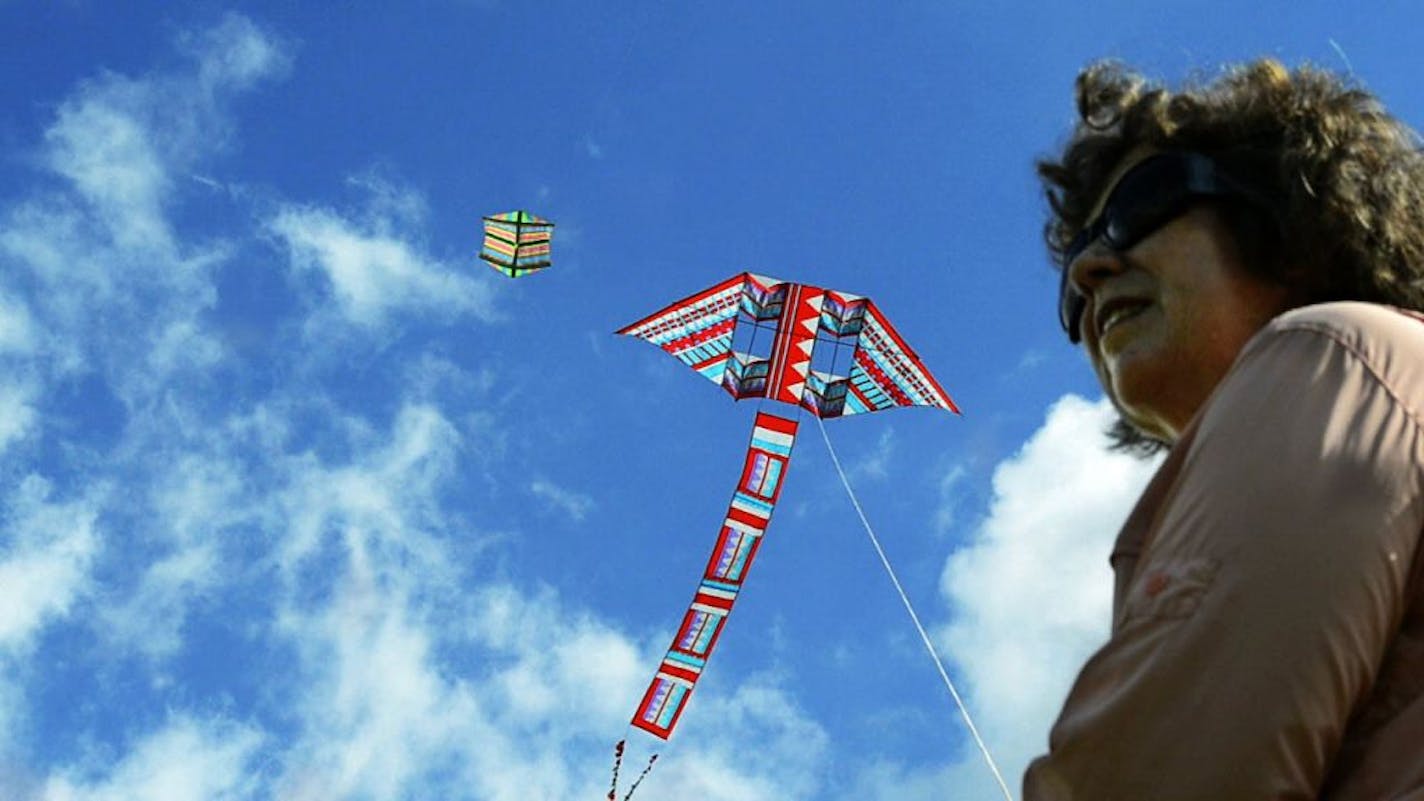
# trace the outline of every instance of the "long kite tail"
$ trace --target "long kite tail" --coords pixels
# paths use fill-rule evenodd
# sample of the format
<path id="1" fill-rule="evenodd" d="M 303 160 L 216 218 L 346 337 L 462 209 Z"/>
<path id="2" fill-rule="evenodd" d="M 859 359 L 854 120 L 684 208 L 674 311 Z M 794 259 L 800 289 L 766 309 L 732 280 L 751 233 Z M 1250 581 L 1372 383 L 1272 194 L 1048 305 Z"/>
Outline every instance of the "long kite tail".
<path id="1" fill-rule="evenodd" d="M 623 797 L 623 801 L 630 801 L 634 793 L 639 786 L 650 772 L 658 758 L 658 753 L 653 753 L 646 766 L 629 788 L 627 794 Z"/>
<path id="2" fill-rule="evenodd" d="M 621 740 L 614 746 L 615 757 L 612 772 L 612 778 L 610 788 L 606 796 L 607 801 L 618 801 L 617 792 L 618 779 L 625 748 L 626 740 Z M 653 753 L 646 766 L 629 788 L 621 801 L 629 801 L 638 787 L 649 773 L 658 758 L 658 753 Z"/>
<path id="3" fill-rule="evenodd" d="M 619 772 L 624 752 L 625 744 L 626 740 L 620 740 L 615 746 L 615 758 L 612 770 L 612 778 L 610 788 L 606 797 L 610 801 L 616 801 L 616 795 Z"/>
<path id="4" fill-rule="evenodd" d="M 744 584 L 779 497 L 798 426 L 797 420 L 758 410 L 740 479 L 730 502 L 711 556 L 682 622 L 634 714 L 631 725 L 664 740 L 669 740 L 705 667 Z"/>

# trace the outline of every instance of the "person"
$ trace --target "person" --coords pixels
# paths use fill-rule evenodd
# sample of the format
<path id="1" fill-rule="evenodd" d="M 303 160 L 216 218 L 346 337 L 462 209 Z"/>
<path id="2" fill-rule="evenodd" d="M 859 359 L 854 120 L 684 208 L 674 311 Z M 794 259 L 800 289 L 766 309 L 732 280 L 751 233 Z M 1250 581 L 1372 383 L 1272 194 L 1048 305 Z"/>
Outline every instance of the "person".
<path id="1" fill-rule="evenodd" d="M 1049 751 L 1032 762 L 1024 776 L 1024 800 L 1424 799 L 1424 340 L 1424 159 L 1417 136 L 1352 79 L 1307 66 L 1288 70 L 1275 60 L 1257 60 L 1171 90 L 1111 61 L 1087 66 L 1075 84 L 1080 120 L 1060 154 L 1037 163 L 1050 209 L 1044 237 L 1062 271 L 1059 316 L 1071 342 L 1080 343 L 1120 418 L 1110 433 L 1114 447 L 1141 454 L 1165 452 L 1164 460 L 1123 525 L 1109 560 L 1116 579 L 1110 640 L 1083 666 L 1049 735 Z"/>

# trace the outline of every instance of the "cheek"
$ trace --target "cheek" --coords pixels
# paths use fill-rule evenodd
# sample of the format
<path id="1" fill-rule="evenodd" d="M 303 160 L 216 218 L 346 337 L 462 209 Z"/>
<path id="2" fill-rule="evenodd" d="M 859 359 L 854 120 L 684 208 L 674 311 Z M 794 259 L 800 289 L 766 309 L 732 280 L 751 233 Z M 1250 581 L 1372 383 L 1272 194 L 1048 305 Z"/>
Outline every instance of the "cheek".
<path id="1" fill-rule="evenodd" d="M 1111 396 L 1114 394 L 1111 375 L 1102 359 L 1098 356 L 1090 349 L 1088 352 L 1089 361 L 1098 380 L 1100 385 L 1106 393 Z"/>
<path id="2" fill-rule="evenodd" d="M 1194 329 L 1170 312 L 1153 309 L 1135 324 L 1130 342 L 1115 342 L 1107 355 L 1095 354 L 1090 361 L 1103 389 L 1130 418 L 1136 413 L 1155 413 L 1164 400 L 1178 394 L 1183 376 L 1192 373 L 1201 344 L 1189 333 Z"/>

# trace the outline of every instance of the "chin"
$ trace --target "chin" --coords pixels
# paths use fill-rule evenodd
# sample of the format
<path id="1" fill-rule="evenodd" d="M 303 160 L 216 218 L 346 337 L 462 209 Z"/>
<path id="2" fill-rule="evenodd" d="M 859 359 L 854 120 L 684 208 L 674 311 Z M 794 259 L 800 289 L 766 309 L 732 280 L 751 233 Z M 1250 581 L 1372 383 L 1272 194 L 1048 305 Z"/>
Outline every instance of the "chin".
<path id="1" fill-rule="evenodd" d="M 1175 440 L 1175 432 L 1168 431 L 1163 421 L 1167 416 L 1168 406 L 1164 401 L 1171 397 L 1171 376 L 1160 371 L 1128 370 L 1115 375 L 1109 394 L 1126 420 L 1146 435 L 1169 441 Z"/>

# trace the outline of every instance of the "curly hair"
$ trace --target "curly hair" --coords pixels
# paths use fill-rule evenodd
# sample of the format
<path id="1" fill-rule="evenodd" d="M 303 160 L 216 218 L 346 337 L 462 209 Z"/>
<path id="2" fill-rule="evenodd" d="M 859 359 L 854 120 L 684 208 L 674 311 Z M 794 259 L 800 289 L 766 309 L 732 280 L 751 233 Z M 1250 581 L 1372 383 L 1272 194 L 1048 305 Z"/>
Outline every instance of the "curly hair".
<path id="1" fill-rule="evenodd" d="M 1087 217 L 1115 167 L 1132 149 L 1145 145 L 1160 150 L 1200 152 L 1272 205 L 1270 221 L 1258 212 L 1227 215 L 1253 274 L 1293 289 L 1300 305 L 1335 300 L 1362 300 L 1424 311 L 1424 159 L 1418 134 L 1386 111 L 1377 98 L 1352 80 L 1308 65 L 1289 71 L 1276 60 L 1264 59 L 1225 68 L 1215 80 L 1193 80 L 1174 92 L 1111 60 L 1089 65 L 1076 77 L 1078 122 L 1060 157 L 1041 159 L 1035 164 L 1051 211 L 1043 232 L 1048 250 L 1060 270 L 1071 239 L 1090 222 Z M 1109 432 L 1114 449 L 1147 455 L 1167 447 L 1120 419 Z"/>

